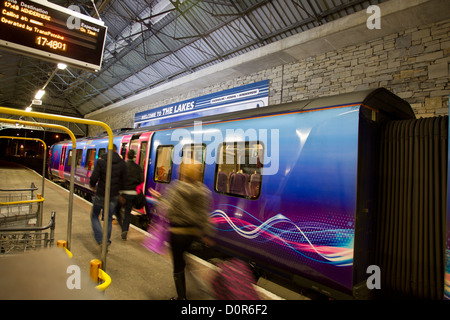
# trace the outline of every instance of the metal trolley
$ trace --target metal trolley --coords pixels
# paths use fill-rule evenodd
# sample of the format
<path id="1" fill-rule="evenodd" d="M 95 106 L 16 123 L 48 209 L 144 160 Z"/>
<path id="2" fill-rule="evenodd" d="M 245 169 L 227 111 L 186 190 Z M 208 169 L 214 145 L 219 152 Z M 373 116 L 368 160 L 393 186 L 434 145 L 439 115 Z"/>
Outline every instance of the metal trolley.
<path id="1" fill-rule="evenodd" d="M 18 253 L 41 248 L 52 246 L 54 241 L 55 217 L 55 212 L 53 212 L 48 226 L 41 226 L 41 222 L 42 207 L 44 199 L 40 194 L 34 193 L 38 189 L 32 182 L 30 188 L 12 189 L 0 189 L 0 255 Z"/>
<path id="2" fill-rule="evenodd" d="M 39 225 L 39 219 L 42 211 L 41 209 L 44 199 L 40 194 L 35 194 L 35 192 L 38 188 L 32 182 L 30 188 L 14 189 L 0 189 L 0 228 L 19 227 L 24 227 L 28 226 Z"/>
<path id="3" fill-rule="evenodd" d="M 2 255 L 20 253 L 32 250 L 36 250 L 43 248 L 52 247 L 54 243 L 55 221 L 55 212 L 53 211 L 48 225 L 41 227 L 16 227 L 0 228 L 0 256 Z"/>

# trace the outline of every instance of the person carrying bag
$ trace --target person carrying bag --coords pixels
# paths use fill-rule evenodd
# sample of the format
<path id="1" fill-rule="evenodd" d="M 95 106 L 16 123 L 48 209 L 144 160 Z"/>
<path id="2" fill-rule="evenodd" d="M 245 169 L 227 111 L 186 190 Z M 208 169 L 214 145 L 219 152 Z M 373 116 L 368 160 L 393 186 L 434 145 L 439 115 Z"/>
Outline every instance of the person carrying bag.
<path id="1" fill-rule="evenodd" d="M 180 180 L 175 180 L 165 191 L 163 195 L 153 189 L 149 189 L 150 194 L 156 198 L 160 206 L 164 207 L 169 225 L 169 238 L 173 261 L 173 274 L 176 290 L 178 295 L 177 300 L 186 300 L 185 268 L 186 264 L 184 257 L 184 253 L 194 241 L 200 239 L 208 245 L 215 245 L 211 237 L 214 233 L 214 228 L 210 221 L 209 213 L 212 205 L 212 198 L 211 193 L 202 182 L 202 174 L 200 168 L 194 165 L 189 165 L 183 171 L 183 175 L 180 175 Z"/>

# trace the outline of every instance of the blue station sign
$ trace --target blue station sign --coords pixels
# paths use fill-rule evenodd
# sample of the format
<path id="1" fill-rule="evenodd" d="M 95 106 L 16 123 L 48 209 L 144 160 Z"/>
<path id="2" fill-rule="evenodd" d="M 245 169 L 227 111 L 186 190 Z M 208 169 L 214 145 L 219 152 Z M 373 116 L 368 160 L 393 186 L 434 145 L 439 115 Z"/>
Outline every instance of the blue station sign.
<path id="1" fill-rule="evenodd" d="M 264 107 L 268 105 L 269 86 L 269 80 L 265 80 L 254 83 L 191 99 L 141 112 L 135 114 L 134 125 L 135 128 L 144 127 L 198 118 L 211 115 L 220 114 L 255 108 Z"/>

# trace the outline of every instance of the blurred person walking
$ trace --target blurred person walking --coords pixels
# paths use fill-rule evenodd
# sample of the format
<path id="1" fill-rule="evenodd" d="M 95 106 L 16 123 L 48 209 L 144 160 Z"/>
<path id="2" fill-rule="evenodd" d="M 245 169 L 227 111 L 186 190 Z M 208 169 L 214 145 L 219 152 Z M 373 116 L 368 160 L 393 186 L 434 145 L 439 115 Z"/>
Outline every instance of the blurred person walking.
<path id="1" fill-rule="evenodd" d="M 98 159 L 90 178 L 90 184 L 91 188 L 95 189 L 95 193 L 91 215 L 91 223 L 96 242 L 100 245 L 102 244 L 103 236 L 102 227 L 99 218 L 100 212 L 104 207 L 106 180 L 107 158 L 107 152 L 100 157 Z M 113 144 L 113 151 L 111 175 L 110 195 L 108 227 L 108 246 L 111 242 L 110 239 L 112 228 L 112 217 L 118 200 L 119 190 L 123 189 L 126 178 L 126 166 L 125 161 L 121 158 L 117 152 L 117 146 Z"/>
<path id="2" fill-rule="evenodd" d="M 214 229 L 210 222 L 209 215 L 212 203 L 211 192 L 201 183 L 203 174 L 199 165 L 187 165 L 183 170 L 183 174 L 180 174 L 180 180 L 175 180 L 166 190 L 163 195 L 151 188 L 149 190 L 150 194 L 158 199 L 159 203 L 167 207 L 167 215 L 169 222 L 170 242 L 173 261 L 173 273 L 174 281 L 178 297 L 177 300 L 186 300 L 185 268 L 186 264 L 184 257 L 184 253 L 194 241 L 200 239 L 209 245 L 215 244 L 211 239 Z"/>

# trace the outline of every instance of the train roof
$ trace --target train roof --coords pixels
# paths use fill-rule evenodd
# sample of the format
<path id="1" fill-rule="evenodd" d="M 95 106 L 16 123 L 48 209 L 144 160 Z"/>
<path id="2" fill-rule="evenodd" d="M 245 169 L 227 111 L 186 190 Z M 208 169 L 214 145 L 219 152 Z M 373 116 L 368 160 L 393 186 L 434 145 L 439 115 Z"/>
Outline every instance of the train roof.
<path id="1" fill-rule="evenodd" d="M 132 129 L 128 128 L 113 130 L 114 135 L 124 135 L 137 134 L 146 131 L 155 131 L 180 127 L 192 126 L 195 121 L 202 121 L 203 124 L 232 120 L 251 118 L 269 115 L 301 111 L 316 110 L 334 106 L 342 106 L 352 104 L 360 104 L 376 110 L 382 113 L 389 114 L 391 118 L 402 120 L 415 118 L 415 115 L 409 103 L 394 94 L 385 88 L 374 89 L 330 96 L 298 101 L 265 107 L 215 115 L 169 123 Z M 107 135 L 105 131 L 94 137 L 88 137 L 84 139 L 98 138 Z"/>
<path id="2" fill-rule="evenodd" d="M 209 116 L 193 119 L 164 124 L 133 129 L 126 132 L 126 134 L 130 134 L 139 133 L 143 131 L 154 131 L 179 127 L 190 126 L 196 121 L 202 121 L 203 124 L 232 120 L 242 119 L 300 111 L 317 110 L 333 106 L 340 106 L 352 104 L 361 104 L 377 111 L 388 114 L 395 119 L 410 119 L 416 117 L 409 103 L 384 88 L 375 89 L 362 91 L 299 101 L 265 107 Z"/>

